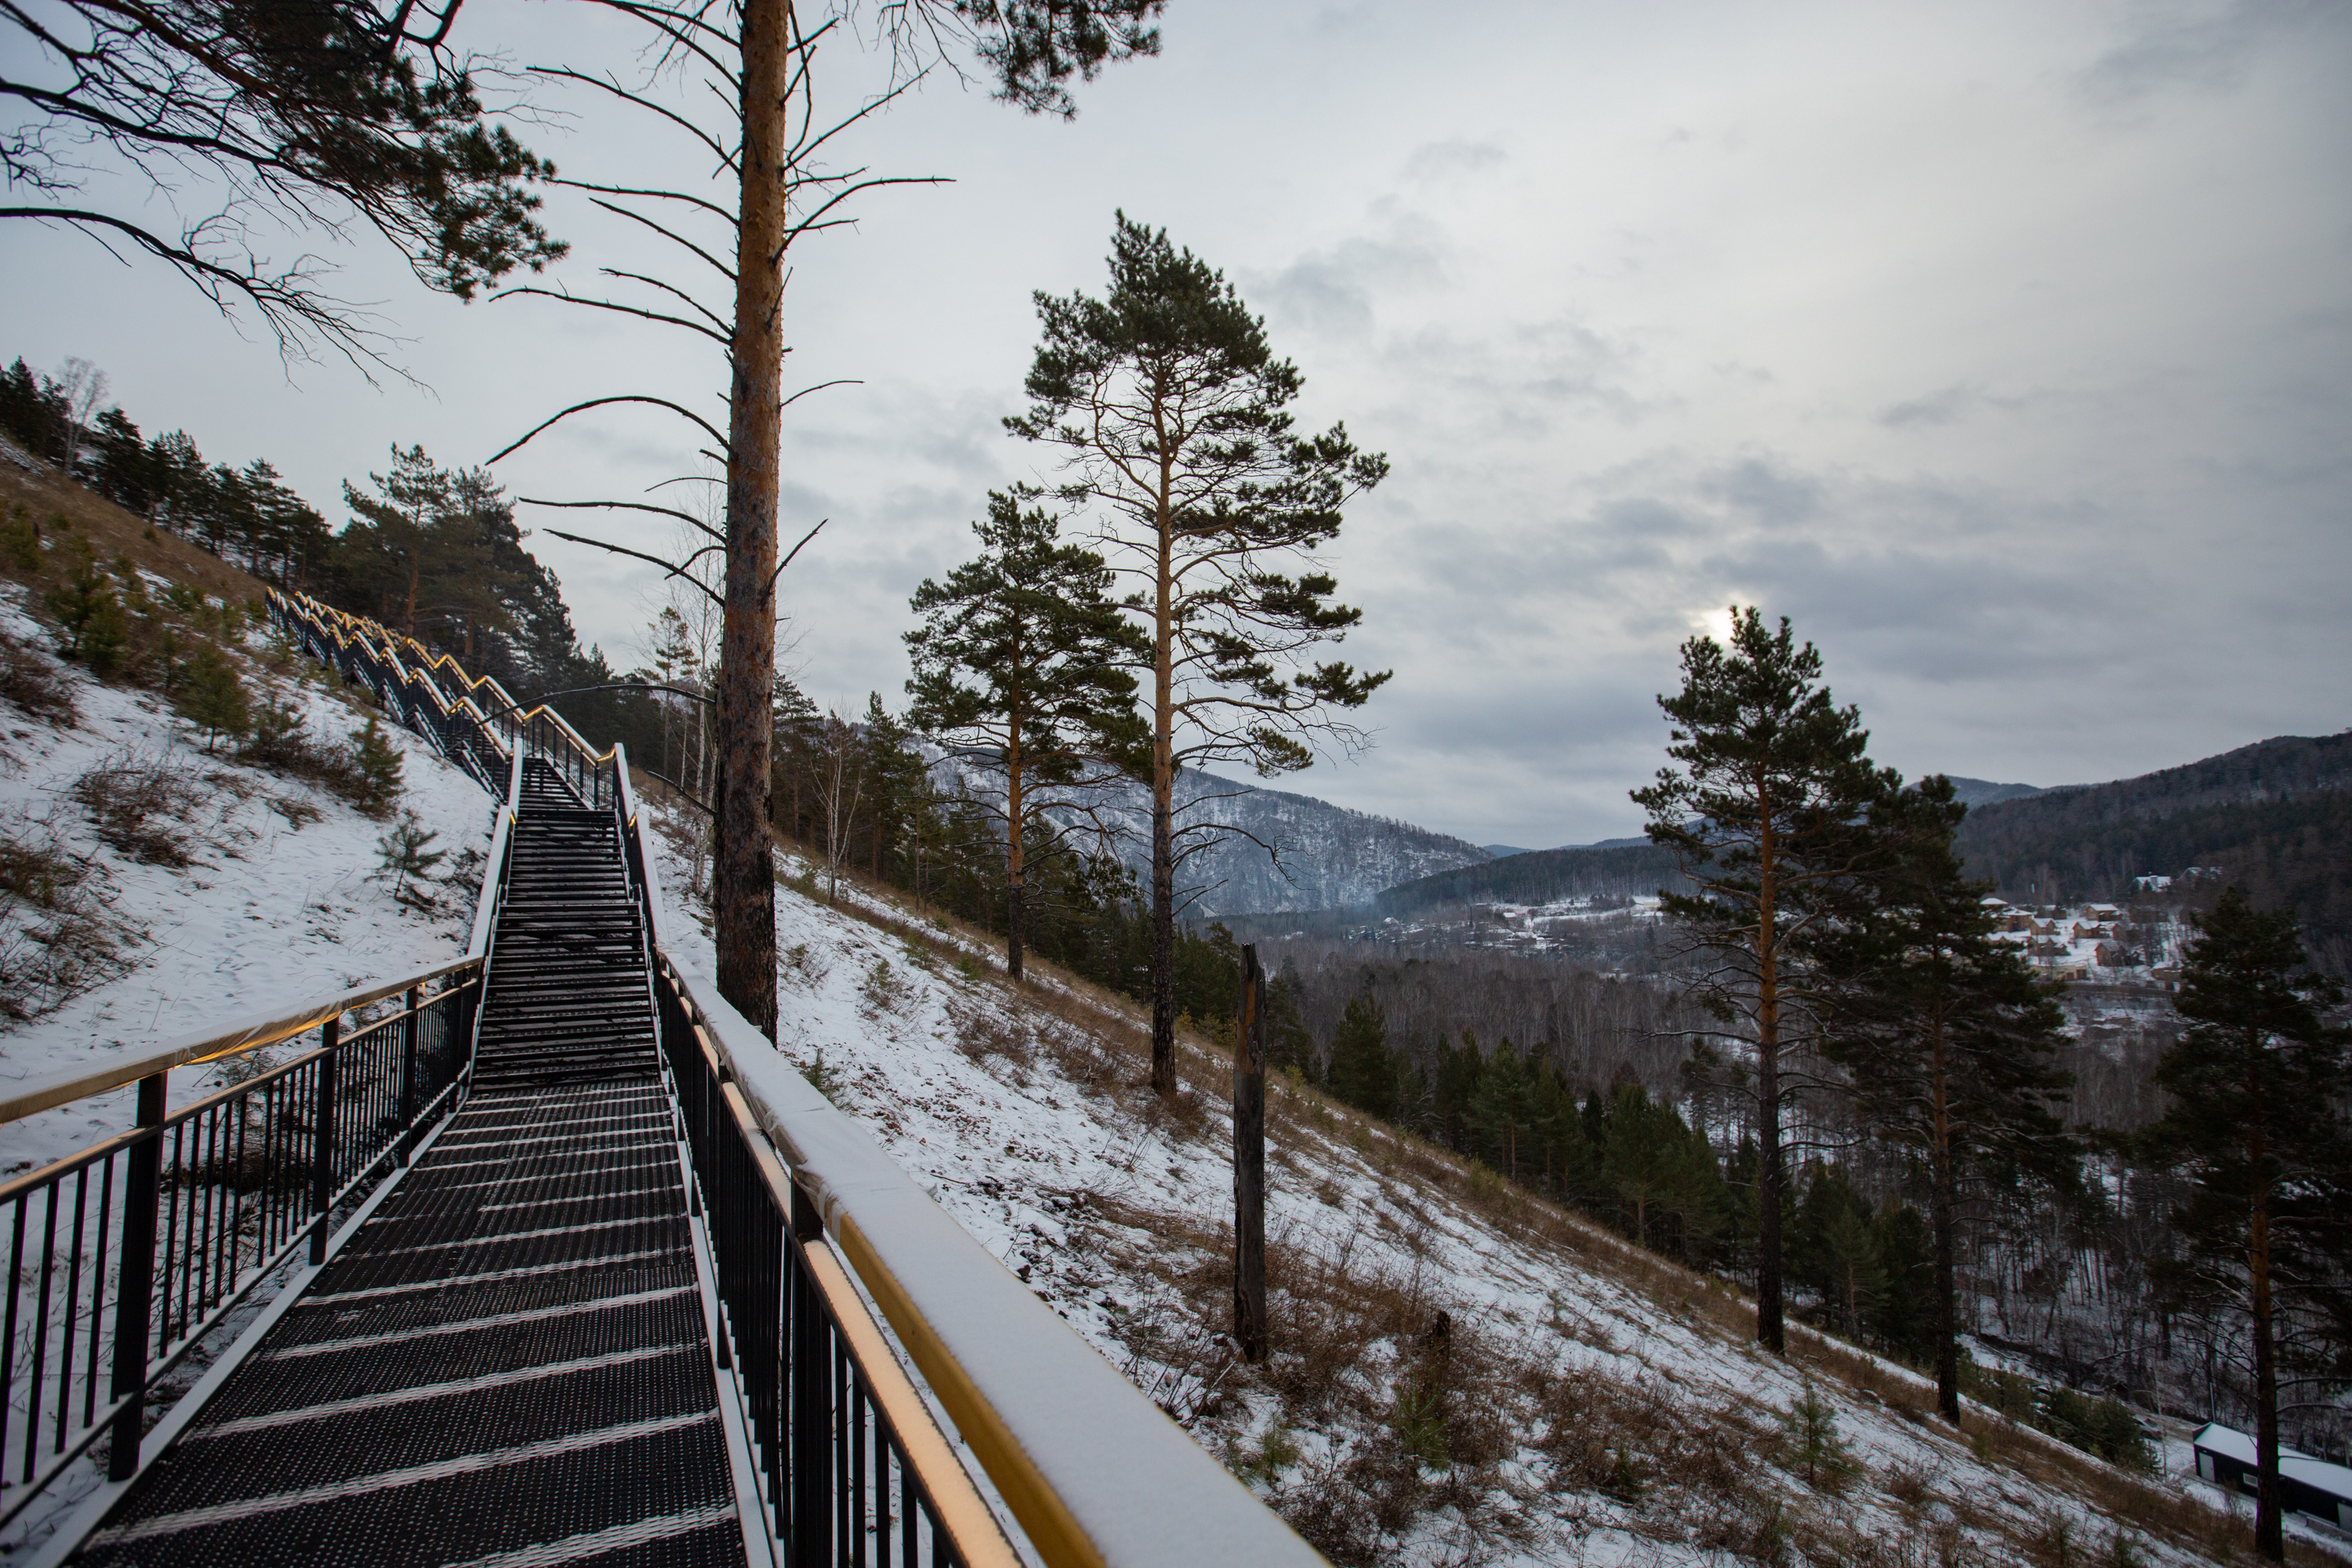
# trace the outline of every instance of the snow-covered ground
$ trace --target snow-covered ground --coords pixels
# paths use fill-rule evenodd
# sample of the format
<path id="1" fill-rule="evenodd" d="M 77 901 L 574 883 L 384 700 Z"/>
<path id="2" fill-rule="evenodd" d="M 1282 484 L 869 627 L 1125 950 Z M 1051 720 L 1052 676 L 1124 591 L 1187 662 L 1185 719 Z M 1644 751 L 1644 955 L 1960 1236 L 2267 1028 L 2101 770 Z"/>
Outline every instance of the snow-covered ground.
<path id="1" fill-rule="evenodd" d="M 1785 1362 L 1748 1343 L 1744 1302 L 1284 1082 L 1271 1094 L 1268 1233 L 1276 1356 L 1264 1368 L 1237 1365 L 1226 1342 L 1231 1171 L 1219 1064 L 1195 1047 L 1173 1103 L 1148 1090 L 1133 1010 L 1049 975 L 1013 994 L 987 947 L 850 886 L 831 908 L 801 862 L 780 857 L 781 1047 L 1014 1273 L 1337 1562 L 1659 1564 L 1739 1562 L 1901 1563 L 2105 1560 L 2170 1564 L 2215 1561 L 2234 1530 L 2167 1445 L 2170 1485 L 2144 1486 L 2042 1437 L 1978 1415 L 1960 1437 L 1922 1415 L 1928 1394 L 1911 1373 L 1799 1332 Z M 0 710 L 0 817 L 88 862 L 132 968 L 0 1042 L 0 1078 L 18 1079 L 138 1050 L 216 1020 L 419 967 L 461 949 L 470 899 L 451 895 L 440 917 L 416 915 L 373 879 L 383 826 L 304 785 L 207 755 L 159 701 L 72 675 L 79 724 L 61 732 Z M 70 793 L 77 777 L 123 758 L 162 764 L 194 787 L 179 822 L 194 863 L 174 870 L 107 849 Z M 406 756 L 406 805 L 454 851 L 485 841 L 489 797 L 413 736 L 392 731 Z M 127 1107 L 100 1100 L 0 1130 L 0 1169 L 52 1158 L 127 1121 Z M 299 697 L 314 732 L 340 739 L 360 717 L 299 668 L 268 678 Z M 709 947 L 687 864 L 665 854 L 673 942 Z M 1811 1473 L 1790 1415 L 1811 1388 L 1824 1404 Z M 21 641 L 39 640 L 17 601 L 0 589 L 0 626 Z M 175 1100 L 209 1088 L 205 1073 L 175 1074 Z"/>
<path id="2" fill-rule="evenodd" d="M 1135 1017 L 1114 1002 L 1046 978 L 1013 995 L 988 951 L 958 932 L 845 885 L 838 910 L 819 898 L 805 865 L 780 857 L 781 1047 L 983 1244 L 1337 1562 L 1603 1563 L 2110 1560 L 2118 1534 L 2146 1564 L 2214 1561 L 2229 1526 L 2181 1482 L 2147 1486 L 2036 1435 L 1980 1415 L 1958 1437 L 1924 1415 L 1933 1392 L 1906 1371 L 1802 1334 L 1787 1362 L 1748 1342 L 1746 1304 L 1590 1226 L 1470 1179 L 1455 1163 L 1279 1082 L 1271 1096 L 1268 1227 L 1276 1357 L 1263 1369 L 1236 1365 L 1226 1342 L 1231 1168 L 1217 1064 L 1192 1052 L 1186 1094 L 1167 1106 L 1145 1088 Z M 1815 1387 L 1859 1470 L 1844 1482 L 1818 1466 L 1809 1482 L 1789 1413 Z M 706 942 L 684 863 L 666 856 L 675 942 Z"/>
<path id="3" fill-rule="evenodd" d="M 0 1083 L 14 1084 L 79 1066 L 131 1058 L 205 1026 L 414 971 L 464 951 L 474 903 L 470 884 L 441 889 L 437 916 L 399 903 L 376 874 L 387 826 L 311 784 L 236 762 L 226 742 L 213 754 L 157 695 L 100 682 L 70 665 L 61 669 L 79 713 L 72 728 L 57 728 L 0 701 L 0 829 L 26 843 L 60 851 L 89 870 L 81 890 L 98 909 L 127 971 L 27 1024 L 0 1033 Z M 448 853 L 435 874 L 448 878 L 472 850 L 468 877 L 478 879 L 494 808 L 489 795 L 417 737 L 388 723 L 384 732 L 404 755 L 402 805 L 438 837 L 431 847 Z M 159 824 L 181 842 L 189 865 L 150 864 L 108 847 L 73 786 L 93 768 L 158 769 L 177 786 L 178 800 Z M 131 1089 L 0 1126 L 0 1174 L 48 1162 L 129 1124 Z M 272 673 L 257 659 L 245 670 L 249 686 L 299 704 L 311 736 L 338 745 L 364 721 L 306 660 Z M 21 587 L 0 584 L 0 631 L 43 650 L 49 637 L 25 610 Z M 214 1068 L 182 1068 L 172 1075 L 173 1104 L 217 1088 Z"/>

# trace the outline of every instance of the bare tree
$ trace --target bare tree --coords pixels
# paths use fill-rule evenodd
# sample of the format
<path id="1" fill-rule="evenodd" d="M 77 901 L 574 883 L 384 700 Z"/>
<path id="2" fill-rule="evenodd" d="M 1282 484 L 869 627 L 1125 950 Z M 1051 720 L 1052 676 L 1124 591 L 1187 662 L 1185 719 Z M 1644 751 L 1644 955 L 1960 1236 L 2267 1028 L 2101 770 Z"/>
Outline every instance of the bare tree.
<path id="1" fill-rule="evenodd" d="M 837 904 L 839 874 L 847 852 L 866 784 L 866 762 L 863 741 L 856 726 L 837 710 L 827 714 L 819 731 L 814 786 L 824 816 L 824 846 L 828 872 L 828 900 Z"/>
<path id="2" fill-rule="evenodd" d="M 773 862 L 769 831 L 777 577 L 816 529 L 789 552 L 780 552 L 781 416 L 793 400 L 782 393 L 785 260 L 795 241 L 849 222 L 844 204 L 879 186 L 939 183 L 834 163 L 841 137 L 942 66 L 961 76 L 965 58 L 985 71 L 999 97 L 1033 112 L 1075 113 L 1066 86 L 1073 76 L 1090 79 L 1106 61 L 1157 51 L 1156 0 L 877 0 L 869 14 L 855 0 L 835 0 L 811 21 L 788 0 L 597 0 L 645 25 L 653 34 L 654 70 L 634 86 L 558 65 L 540 73 L 636 109 L 706 156 L 713 174 L 703 188 L 650 188 L 566 180 L 598 206 L 674 243 L 690 265 L 685 280 L 607 268 L 601 270 L 627 297 L 589 298 L 540 289 L 518 289 L 698 335 L 725 352 L 727 430 L 672 400 L 630 392 L 587 399 L 559 411 L 499 456 L 573 413 L 622 404 L 657 407 L 688 421 L 711 443 L 703 452 L 726 467 L 725 527 L 716 531 L 678 509 L 639 500 L 561 502 L 684 519 L 705 539 L 684 562 L 605 541 L 582 541 L 679 573 L 707 552 L 725 560 L 717 722 L 718 773 L 713 901 L 719 991 L 734 1006 L 772 1037 L 776 1008 Z M 867 14 L 891 65 L 887 87 L 844 111 L 821 110 L 816 96 L 818 47 Z M 726 312 L 705 301 L 716 278 L 732 298 Z"/>
<path id="3" fill-rule="evenodd" d="M 68 474 L 72 472 L 78 458 L 84 430 L 90 426 L 110 389 L 106 374 L 88 360 L 70 356 L 62 363 L 56 385 L 64 399 L 66 410 L 60 459 Z"/>

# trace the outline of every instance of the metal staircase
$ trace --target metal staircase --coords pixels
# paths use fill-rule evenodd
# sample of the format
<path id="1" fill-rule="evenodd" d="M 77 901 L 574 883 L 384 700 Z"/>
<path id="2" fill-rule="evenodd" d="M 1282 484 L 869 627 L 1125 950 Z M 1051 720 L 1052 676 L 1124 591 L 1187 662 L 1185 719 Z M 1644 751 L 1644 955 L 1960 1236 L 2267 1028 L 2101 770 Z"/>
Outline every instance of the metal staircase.
<path id="1" fill-rule="evenodd" d="M 654 1078 L 658 1070 L 646 940 L 638 902 L 632 891 L 613 812 L 591 808 L 546 761 L 526 757 L 503 901 L 495 930 L 473 1081 L 478 1089 L 618 1078 Z"/>
<path id="2" fill-rule="evenodd" d="M 645 931 L 612 810 L 594 810 L 543 760 L 524 759 L 485 978 L 471 1091 L 404 1179 L 256 1345 L 160 1462 L 141 1478 L 72 1561 L 93 1564 L 500 1564 L 502 1568 L 606 1558 L 726 1568 L 746 1560 L 693 1241 L 673 1101 L 661 1078 Z"/>
<path id="3" fill-rule="evenodd" d="M 133 1060 L 76 1067 L 0 1095 L 0 1125 L 68 1104 L 133 1121 L 65 1158 L 0 1179 L 0 1555 L 12 1564 L 365 1564 L 369 1568 L 651 1567 L 1186 1568 L 1201 1561 L 1307 1568 L 1322 1561 L 973 1238 L 678 955 L 621 747 L 599 754 L 562 721 L 368 621 L 273 592 L 278 626 L 499 796 L 482 899 L 465 956 L 199 1030 Z M 226 1085 L 175 1104 L 173 1070 L 237 1059 Z M 968 1466 L 983 1469 L 1027 1543 L 1019 1550 Z"/>

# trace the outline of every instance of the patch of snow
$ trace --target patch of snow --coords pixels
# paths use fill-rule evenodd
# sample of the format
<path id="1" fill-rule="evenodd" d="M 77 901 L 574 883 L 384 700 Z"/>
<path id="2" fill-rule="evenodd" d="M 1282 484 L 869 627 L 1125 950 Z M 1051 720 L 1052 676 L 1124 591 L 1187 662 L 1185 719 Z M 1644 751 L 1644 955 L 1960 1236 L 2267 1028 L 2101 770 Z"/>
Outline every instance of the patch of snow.
<path id="1" fill-rule="evenodd" d="M 0 1083 L 139 1056 L 206 1026 L 404 974 L 464 952 L 471 914 L 471 893 L 451 890 L 434 917 L 397 902 L 375 875 L 387 826 L 311 784 L 236 762 L 226 745 L 212 755 L 156 694 L 100 682 L 66 666 L 80 720 L 69 730 L 28 721 L 14 708 L 0 708 L 0 822 L 86 864 L 111 915 L 128 930 L 126 974 L 73 998 L 55 1012 L 0 1036 Z M 188 785 L 192 807 L 181 824 L 194 863 L 179 868 L 139 862 L 105 846 L 69 790 L 87 771 L 124 761 L 162 767 Z M 414 813 L 450 857 L 437 869 L 446 876 L 461 851 L 487 844 L 494 804 L 481 787 L 418 737 L 387 721 L 383 731 L 404 756 L 402 809 Z M 130 1124 L 131 1088 L 0 1126 L 0 1174 L 66 1155 Z M 364 715 L 331 692 L 312 667 L 300 663 L 284 675 L 247 674 L 300 709 L 312 737 L 335 744 L 362 726 Z M 24 608 L 22 588 L 0 589 L 0 629 L 37 647 L 47 637 Z M 171 1103 L 183 1104 L 219 1086 L 218 1068 L 190 1068 L 172 1074 Z"/>

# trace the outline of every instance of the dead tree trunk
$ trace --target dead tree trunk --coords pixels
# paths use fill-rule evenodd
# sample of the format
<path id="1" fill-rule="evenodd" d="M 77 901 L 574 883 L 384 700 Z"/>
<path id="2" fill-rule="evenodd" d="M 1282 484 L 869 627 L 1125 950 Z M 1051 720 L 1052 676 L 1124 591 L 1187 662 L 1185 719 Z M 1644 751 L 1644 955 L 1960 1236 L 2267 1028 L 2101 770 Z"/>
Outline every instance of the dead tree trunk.
<path id="1" fill-rule="evenodd" d="M 741 0 L 740 182 L 727 480 L 724 605 L 717 720 L 719 757 L 713 898 L 719 985 L 722 995 L 772 1039 L 775 1035 L 777 995 L 772 855 L 769 840 L 772 728 L 770 697 L 773 682 L 782 367 L 782 259 L 786 239 L 785 92 L 790 0 Z"/>
<path id="2" fill-rule="evenodd" d="M 1234 1096 L 1235 1245 L 1234 1291 L 1234 1335 L 1245 1362 L 1263 1363 L 1268 1354 L 1265 1269 L 1265 1132 L 1266 1047 L 1262 972 L 1255 945 L 1242 947 L 1244 972 L 1235 1038 Z"/>

